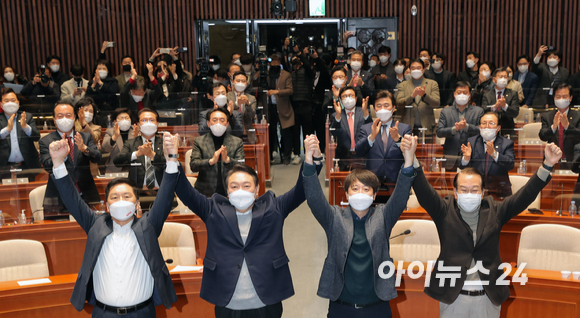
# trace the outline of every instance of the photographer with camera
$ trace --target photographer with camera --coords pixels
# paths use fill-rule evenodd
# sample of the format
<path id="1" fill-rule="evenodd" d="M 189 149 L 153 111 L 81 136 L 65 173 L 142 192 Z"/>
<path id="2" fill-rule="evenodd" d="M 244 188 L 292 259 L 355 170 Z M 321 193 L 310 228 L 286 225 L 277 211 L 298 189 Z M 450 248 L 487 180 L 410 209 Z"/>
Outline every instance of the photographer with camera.
<path id="1" fill-rule="evenodd" d="M 45 95 L 43 101 L 52 102 L 56 102 L 60 97 L 60 86 L 49 78 L 50 71 L 45 65 L 41 65 L 38 72 L 35 75 L 32 81 L 30 81 L 25 85 L 21 91 L 21 95 L 28 97 L 29 101 L 34 101 L 37 99 L 37 95 Z"/>

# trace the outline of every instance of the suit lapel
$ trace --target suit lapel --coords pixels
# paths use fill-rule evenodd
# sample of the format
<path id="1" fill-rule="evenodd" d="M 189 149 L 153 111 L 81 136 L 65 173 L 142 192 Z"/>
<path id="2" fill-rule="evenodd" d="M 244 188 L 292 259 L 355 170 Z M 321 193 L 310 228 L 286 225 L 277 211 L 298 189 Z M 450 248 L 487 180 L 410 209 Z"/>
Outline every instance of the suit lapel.
<path id="1" fill-rule="evenodd" d="M 248 245 L 259 229 L 264 215 L 265 213 L 265 204 L 261 201 L 257 201 L 252 209 L 252 220 L 250 230 L 248 236 L 246 240 L 246 245 Z"/>
<path id="2" fill-rule="evenodd" d="M 232 232 L 241 245 L 243 245 L 243 241 L 240 233 L 238 221 L 235 209 L 232 205 L 223 203 L 221 205 L 221 210 Z M 253 226 L 253 221 L 252 223 L 252 228 Z M 245 241 L 248 242 L 248 240 Z"/>
<path id="3" fill-rule="evenodd" d="M 343 214 L 344 224 L 346 231 L 347 236 L 346 239 L 348 246 L 350 246 L 354 236 L 354 223 L 352 213 L 353 213 L 349 205 L 345 208 L 344 208 L 342 212 Z"/>
<path id="4" fill-rule="evenodd" d="M 1 113 L 3 114 L 0 114 L 0 129 L 7 127 L 7 119 L 5 113 Z M 12 149 L 11 148 L 11 139 L 9 135 L 3 140 L 6 140 L 8 143 L 8 149 Z M 10 155 L 10 152 L 7 154 Z M 12 150 L 8 150 L 10 151 Z"/>
<path id="5" fill-rule="evenodd" d="M 79 165 L 79 160 L 81 153 L 76 142 L 74 142 L 74 135 L 70 137 L 73 138 L 74 150 L 74 161 L 75 167 Z M 82 139 L 86 146 L 88 142 L 84 140 L 83 136 L 81 133 L 81 137 Z M 76 135 L 77 132 L 75 130 L 74 134 Z M 80 135 L 80 132 L 79 133 Z"/>
<path id="6" fill-rule="evenodd" d="M 477 226 L 476 241 L 476 247 L 479 243 L 481 238 L 484 231 L 485 227 L 488 217 L 490 208 L 486 200 L 482 200 L 481 206 L 480 208 L 478 222 Z"/>

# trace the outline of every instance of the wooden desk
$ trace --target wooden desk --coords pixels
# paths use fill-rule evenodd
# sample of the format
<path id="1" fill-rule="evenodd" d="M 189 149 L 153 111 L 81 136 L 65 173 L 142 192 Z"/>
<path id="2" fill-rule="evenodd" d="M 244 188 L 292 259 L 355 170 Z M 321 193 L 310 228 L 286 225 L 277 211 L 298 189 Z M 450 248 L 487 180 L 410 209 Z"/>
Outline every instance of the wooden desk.
<path id="1" fill-rule="evenodd" d="M 0 317 L 17 317 L 21 318 L 34 317 L 90 317 L 94 306 L 86 304 L 83 311 L 79 312 L 70 304 L 70 300 L 76 279 L 78 274 L 69 274 L 49 277 L 52 283 L 25 287 L 21 287 L 14 281 L 0 283 Z M 202 272 L 184 272 L 171 275 L 178 299 L 168 311 L 163 305 L 156 307 L 157 317 L 197 317 L 201 318 L 214 317 L 214 306 L 200 298 L 200 292 L 202 277 Z M 168 266 L 170 270 L 174 267 Z"/>
<path id="2" fill-rule="evenodd" d="M 41 221 L 34 224 L 21 226 L 7 226 L 0 229 L 0 241 L 15 239 L 24 239 L 35 240 L 41 242 L 45 248 L 47 257 L 50 275 L 60 275 L 77 273 L 81 266 L 87 236 L 80 226 L 75 222 L 67 222 Z M 196 243 L 196 248 L 197 258 L 204 259 L 207 246 L 207 233 L 205 225 L 197 215 L 193 214 L 170 214 L 167 221 L 185 224 L 191 227 L 193 232 Z"/>

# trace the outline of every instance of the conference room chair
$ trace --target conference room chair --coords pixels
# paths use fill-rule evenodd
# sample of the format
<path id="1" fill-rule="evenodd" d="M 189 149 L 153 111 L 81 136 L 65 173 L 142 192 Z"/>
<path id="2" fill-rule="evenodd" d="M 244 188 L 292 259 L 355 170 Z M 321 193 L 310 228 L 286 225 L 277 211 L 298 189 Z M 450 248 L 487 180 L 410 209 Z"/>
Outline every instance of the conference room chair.
<path id="1" fill-rule="evenodd" d="M 442 108 L 437 108 L 433 109 L 435 121 L 437 124 L 440 117 L 441 111 L 444 109 Z"/>
<path id="2" fill-rule="evenodd" d="M 0 281 L 20 280 L 45 277 L 49 276 L 48 264 L 44 246 L 39 241 L 16 239 L 12 240 L 0 241 Z"/>
<path id="3" fill-rule="evenodd" d="M 511 184 L 512 193 L 515 193 L 520 189 L 528 182 L 530 178 L 525 176 L 513 175 L 509 175 L 509 177 Z M 532 208 L 540 209 L 541 197 L 541 191 L 537 196 L 535 200 L 527 207 L 529 208 L 527 209 Z"/>
<path id="4" fill-rule="evenodd" d="M 520 107 L 518 115 L 514 120 L 514 122 L 519 123 L 524 123 L 525 121 L 525 115 L 528 114 L 528 122 L 531 123 L 534 121 L 534 113 L 532 108 L 528 108 L 528 109 L 521 107 Z"/>
<path id="5" fill-rule="evenodd" d="M 39 147 L 39 143 L 40 142 L 36 141 L 34 143 L 37 151 L 40 151 Z M 40 133 L 40 139 L 41 139 L 50 133 Z"/>
<path id="6" fill-rule="evenodd" d="M 553 211 L 557 211 L 562 210 L 566 213 L 564 214 L 567 215 L 567 212 L 572 200 L 574 200 L 577 207 L 580 205 L 580 194 L 567 193 L 565 194 L 559 194 L 555 196 L 552 202 L 551 210 Z M 562 188 L 558 187 L 557 188 L 556 192 L 561 193 Z"/>
<path id="7" fill-rule="evenodd" d="M 518 139 L 518 143 L 521 145 L 527 143 L 533 142 L 535 143 L 539 141 L 539 142 L 543 144 L 540 139 L 539 137 L 539 133 L 541 129 L 542 124 L 540 123 L 527 123 L 529 124 L 525 124 L 522 128 L 523 129 L 519 134 Z"/>
<path id="8" fill-rule="evenodd" d="M 190 149 L 185 153 L 184 170 L 186 174 L 190 174 L 194 173 L 191 171 L 190 163 L 191 161 L 192 149 Z"/>
<path id="9" fill-rule="evenodd" d="M 517 264 L 526 263 L 525 269 L 532 269 L 556 271 L 580 271 L 580 245 L 576 243 L 580 241 L 580 230 L 569 226 L 553 224 L 540 224 L 527 226 L 522 230 L 519 243 Z"/>
<path id="10" fill-rule="evenodd" d="M 29 200 L 31 211 L 35 221 L 40 221 L 44 219 L 43 211 L 43 201 L 45 194 L 46 189 L 47 185 L 43 185 L 36 188 L 32 190 L 29 194 Z"/>
<path id="11" fill-rule="evenodd" d="M 186 207 L 176 194 L 175 197 L 177 201 L 178 204 L 176 208 L 173 209 L 172 212 L 178 212 L 181 214 L 193 214 L 193 211 L 189 210 L 190 209 L 186 210 Z M 197 179 L 198 178 L 192 177 L 187 177 L 188 180 L 192 186 L 194 186 Z"/>
<path id="12" fill-rule="evenodd" d="M 161 234 L 158 239 L 160 247 L 164 260 L 172 259 L 173 261 L 170 265 L 197 265 L 195 243 L 192 229 L 187 225 L 179 223 L 169 222 L 165 222 Z"/>
<path id="13" fill-rule="evenodd" d="M 433 221 L 429 220 L 424 220 L 412 219 L 410 220 L 400 220 L 396 223 L 391 232 L 391 236 L 397 235 L 407 230 L 411 230 L 410 234 L 397 237 L 390 240 L 390 254 L 395 264 L 399 261 L 409 262 L 418 261 L 425 263 L 431 260 L 435 261 L 439 255 L 440 251 L 440 247 L 438 235 L 436 227 Z"/>
<path id="14" fill-rule="evenodd" d="M 407 208 L 420 208 L 421 206 L 419 203 L 415 194 L 411 194 L 409 197 L 407 204 Z"/>

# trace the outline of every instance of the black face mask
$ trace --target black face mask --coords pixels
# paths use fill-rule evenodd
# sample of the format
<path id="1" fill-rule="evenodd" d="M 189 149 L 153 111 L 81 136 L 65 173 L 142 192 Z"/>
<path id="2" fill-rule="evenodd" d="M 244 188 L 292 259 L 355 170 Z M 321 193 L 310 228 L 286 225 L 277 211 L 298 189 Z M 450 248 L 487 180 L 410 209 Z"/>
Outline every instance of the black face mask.
<path id="1" fill-rule="evenodd" d="M 270 66 L 270 67 L 269 71 L 270 75 L 279 75 L 280 71 L 281 71 L 281 67 L 279 66 Z"/>
<path id="2" fill-rule="evenodd" d="M 123 70 L 124 72 L 128 72 L 131 71 L 131 65 L 129 64 L 125 65 L 123 65 Z"/>

